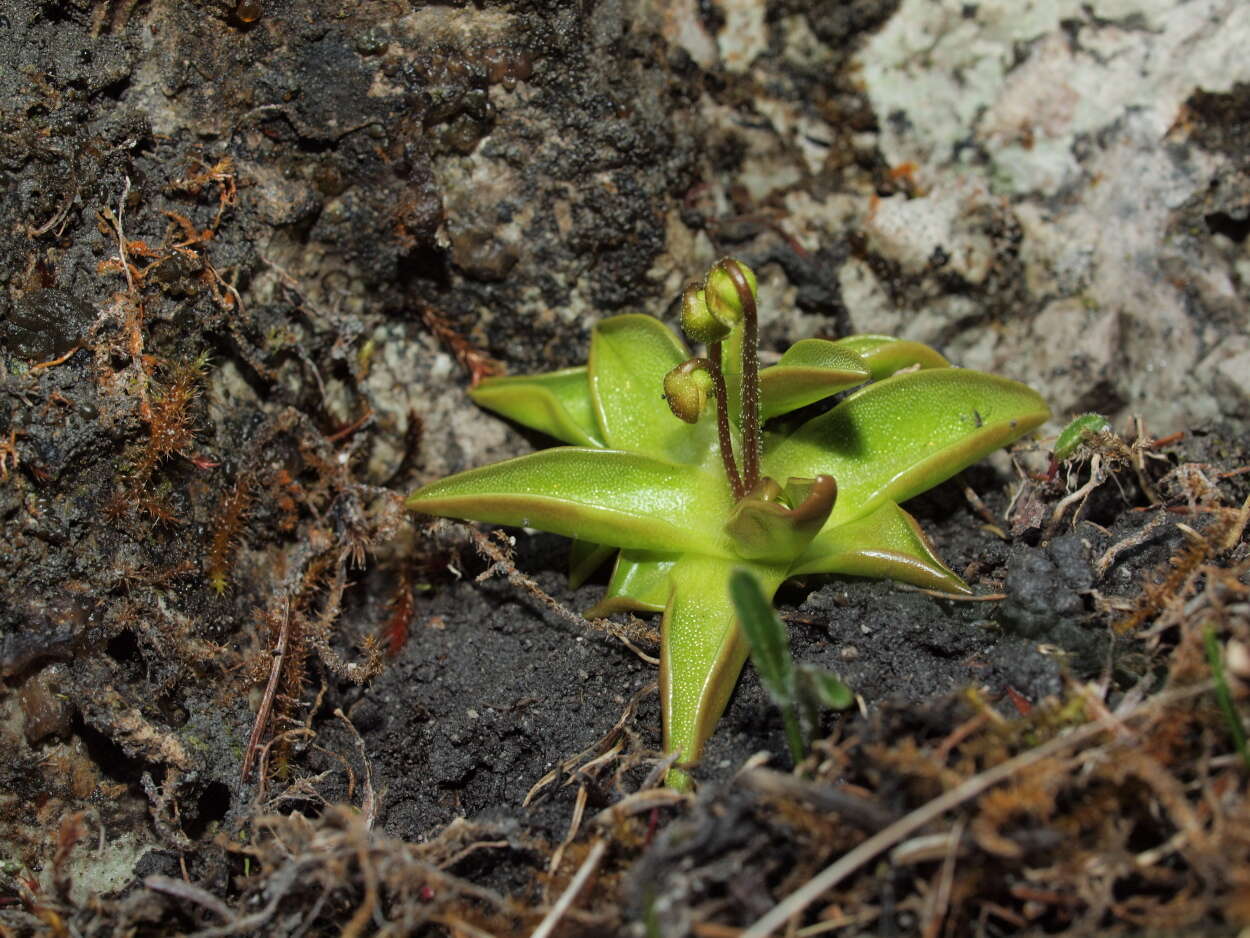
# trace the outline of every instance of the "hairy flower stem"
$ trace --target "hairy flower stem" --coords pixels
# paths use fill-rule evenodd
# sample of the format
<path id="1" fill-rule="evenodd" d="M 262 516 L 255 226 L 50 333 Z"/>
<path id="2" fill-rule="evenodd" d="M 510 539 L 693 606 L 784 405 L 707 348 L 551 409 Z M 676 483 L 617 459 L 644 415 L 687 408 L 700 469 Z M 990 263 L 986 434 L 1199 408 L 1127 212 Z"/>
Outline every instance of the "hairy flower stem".
<path id="1" fill-rule="evenodd" d="M 727 476 L 735 499 L 741 499 L 748 490 L 739 474 L 733 450 L 728 408 L 728 399 L 722 366 L 723 358 L 721 341 L 708 344 L 708 372 L 712 377 L 717 407 L 717 426 L 720 451 Z"/>
<path id="2" fill-rule="evenodd" d="M 756 303 L 752 291 L 744 273 L 737 263 L 728 263 L 723 268 L 729 276 L 738 294 L 743 311 L 742 370 L 742 445 L 743 475 L 742 482 L 744 493 L 753 490 L 759 481 L 762 440 L 760 430 L 759 411 L 758 324 Z"/>

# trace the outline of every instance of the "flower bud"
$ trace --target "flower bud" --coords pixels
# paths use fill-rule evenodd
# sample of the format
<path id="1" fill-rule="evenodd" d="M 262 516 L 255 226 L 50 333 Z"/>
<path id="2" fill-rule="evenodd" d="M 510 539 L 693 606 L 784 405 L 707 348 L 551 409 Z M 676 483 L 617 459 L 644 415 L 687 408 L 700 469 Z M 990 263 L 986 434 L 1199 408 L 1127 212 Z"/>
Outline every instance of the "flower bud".
<path id="1" fill-rule="evenodd" d="M 686 336 L 693 342 L 710 343 L 719 342 L 727 336 L 730 330 L 730 326 L 721 322 L 711 314 L 706 303 L 704 290 L 693 282 L 683 291 L 681 311 L 681 327 Z"/>
<path id="2" fill-rule="evenodd" d="M 683 363 L 670 371 L 665 377 L 663 383 L 664 394 L 671 411 L 680 419 L 691 424 L 696 423 L 706 406 L 709 393 L 713 391 L 713 379 L 699 360 L 693 359 Z"/>
<path id="3" fill-rule="evenodd" d="M 757 280 L 755 274 L 747 265 L 732 257 L 725 257 L 718 261 L 708 273 L 705 283 L 705 302 L 712 316 L 727 327 L 731 327 L 743 319 L 745 304 L 749 301 L 754 308 L 757 292 Z"/>

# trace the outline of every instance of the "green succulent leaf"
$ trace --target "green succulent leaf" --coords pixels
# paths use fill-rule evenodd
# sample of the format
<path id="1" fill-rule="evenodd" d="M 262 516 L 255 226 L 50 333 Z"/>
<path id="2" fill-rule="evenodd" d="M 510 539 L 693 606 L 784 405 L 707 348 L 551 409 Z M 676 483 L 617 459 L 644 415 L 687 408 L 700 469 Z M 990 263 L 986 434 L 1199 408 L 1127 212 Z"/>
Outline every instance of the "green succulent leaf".
<path id="1" fill-rule="evenodd" d="M 651 551 L 623 550 L 619 554 L 608 587 L 599 602 L 585 613 L 590 617 L 604 616 L 623 611 L 662 612 L 667 604 L 670 589 L 669 574 L 679 555 Z"/>
<path id="2" fill-rule="evenodd" d="M 813 338 L 798 341 L 786 351 L 778 363 L 760 371 L 761 417 L 767 419 L 803 407 L 869 380 L 870 372 L 864 361 L 853 351 L 826 340 Z"/>
<path id="3" fill-rule="evenodd" d="M 607 446 L 683 463 L 696 463 L 705 457 L 709 443 L 705 425 L 688 426 L 674 416 L 661 392 L 666 374 L 691 357 L 689 350 L 669 328 L 653 317 L 637 314 L 626 314 L 602 320 L 592 332 L 588 375 L 591 400 Z"/>
<path id="4" fill-rule="evenodd" d="M 562 446 L 457 474 L 423 487 L 407 497 L 408 508 L 425 513 L 498 524 L 532 527 L 601 544 L 652 550 L 685 550 L 728 555 L 728 543 L 715 535 L 729 508 L 729 491 L 700 470 L 631 453 Z"/>
<path id="5" fill-rule="evenodd" d="M 936 485 L 995 450 L 1011 442 L 1043 423 L 1051 413 L 1039 394 L 1021 383 L 983 373 L 954 368 L 937 368 L 893 376 L 858 391 L 827 413 L 809 421 L 765 455 L 764 472 L 774 477 L 833 475 L 840 491 L 829 524 L 839 525 L 866 514 L 885 500 L 900 502 Z"/>
<path id="6" fill-rule="evenodd" d="M 594 414 L 586 367 L 582 366 L 542 374 L 487 378 L 468 393 L 476 403 L 520 424 L 572 445 L 601 447 L 605 445 Z"/>
<path id="7" fill-rule="evenodd" d="M 593 542 L 581 540 L 574 540 L 570 548 L 569 569 L 569 588 L 574 589 L 579 587 L 618 550 L 615 546 L 597 544 Z"/>
<path id="8" fill-rule="evenodd" d="M 837 340 L 831 344 L 854 353 L 860 356 L 869 369 L 872 380 L 876 381 L 890 376 L 901 369 L 917 365 L 922 369 L 928 368 L 949 367 L 948 359 L 929 346 L 921 343 L 878 334 L 857 334 Z"/>
<path id="9" fill-rule="evenodd" d="M 817 573 L 887 578 L 945 592 L 969 594 L 970 590 L 959 577 L 941 562 L 915 519 L 892 501 L 886 501 L 868 514 L 842 525 L 825 527 L 789 569 L 792 576 Z"/>
<path id="10" fill-rule="evenodd" d="M 682 556 L 670 570 L 670 593 L 662 623 L 660 678 L 661 707 L 664 718 L 664 743 L 666 752 L 680 751 L 682 761 L 695 761 L 725 707 L 747 655 L 729 592 L 729 577 L 738 561 L 697 555 Z M 759 565 L 748 566 L 769 599 L 785 577 L 784 569 Z M 683 777 L 670 774 L 669 783 L 684 788 Z"/>

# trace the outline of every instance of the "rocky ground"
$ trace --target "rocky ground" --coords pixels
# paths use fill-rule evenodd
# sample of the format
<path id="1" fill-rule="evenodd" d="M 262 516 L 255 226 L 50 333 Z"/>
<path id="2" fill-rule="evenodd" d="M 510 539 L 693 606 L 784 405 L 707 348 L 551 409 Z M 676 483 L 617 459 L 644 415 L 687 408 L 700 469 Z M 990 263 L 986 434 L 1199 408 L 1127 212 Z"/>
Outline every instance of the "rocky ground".
<path id="1" fill-rule="evenodd" d="M 1247 543 L 1250 254 L 1250 7 L 1228 0 L 1050 4 L 753 0 L 420 6 L 394 2 L 4 0 L 0 9 L 0 712 L 0 934 L 762 935 L 792 919 L 798 935 L 1234 933 L 1250 924 L 1244 702 L 1250 671 Z M 956 363 L 1024 379 L 1046 395 L 1059 421 L 1014 455 L 970 471 L 909 506 L 979 597 L 963 603 L 875 582 L 811 579 L 780 594 L 796 657 L 837 670 L 859 696 L 856 710 L 830 716 L 802 772 L 791 774 L 780 719 L 749 668 L 699 769 L 694 797 L 654 788 L 660 743 L 654 667 L 619 642 L 552 608 L 585 609 L 602 583 L 568 591 L 559 539 L 515 533 L 514 575 L 490 577 L 467 529 L 409 518 L 401 496 L 423 482 L 542 444 L 473 407 L 463 392 L 479 377 L 576 364 L 595 320 L 632 309 L 671 318 L 681 286 L 729 250 L 760 271 L 765 355 L 805 336 L 882 331 L 936 344 Z M 1094 408 L 1116 429 L 1050 466 L 1047 447 L 1067 417 Z"/>

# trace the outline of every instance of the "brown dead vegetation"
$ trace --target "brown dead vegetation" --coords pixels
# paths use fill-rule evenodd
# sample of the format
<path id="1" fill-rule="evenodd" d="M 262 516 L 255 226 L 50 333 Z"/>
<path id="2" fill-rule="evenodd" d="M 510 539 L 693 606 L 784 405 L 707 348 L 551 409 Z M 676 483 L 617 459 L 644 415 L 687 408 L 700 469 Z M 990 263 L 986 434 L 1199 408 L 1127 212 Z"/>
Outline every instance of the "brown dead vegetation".
<path id="1" fill-rule="evenodd" d="M 1072 679 L 1054 699 L 1015 702 L 1010 718 L 974 690 L 958 700 L 929 702 L 924 713 L 885 707 L 870 720 L 842 725 L 792 775 L 775 772 L 754 759 L 726 784 L 692 798 L 659 787 L 669 763 L 644 747 L 634 725 L 639 692 L 606 736 L 535 782 L 526 803 L 566 786 L 576 789 L 566 835 L 557 843 L 535 840 L 513 826 L 458 820 L 424 845 L 400 842 L 374 829 L 380 797 L 370 778 L 368 749 L 340 710 L 334 718 L 352 733 L 354 752 L 321 749 L 315 714 L 328 689 L 323 685 L 307 708 L 310 658 L 337 677 L 363 681 L 380 666 L 380 649 L 366 636 L 364 664 L 346 663 L 331 646 L 349 568 L 396 529 L 399 509 L 370 516 L 344 462 L 301 416 L 288 411 L 254 439 L 258 452 L 285 435 L 303 455 L 308 472 L 295 490 L 290 473 L 250 484 L 259 500 L 286 496 L 302 542 L 284 561 L 259 621 L 247 679 L 266 688 L 241 769 L 261 782 L 251 818 L 215 838 L 236 871 L 224 892 L 163 875 L 149 875 L 135 892 L 80 909 L 19 883 L 14 899 L 28 921 L 62 934 L 123 934 L 156 920 L 205 936 L 335 934 L 491 936 L 616 934 L 640 920 L 649 934 L 715 936 L 854 934 L 886 926 L 926 938 L 974 934 L 1133 934 L 1250 927 L 1250 806 L 1241 744 L 1218 700 L 1204 633 L 1222 648 L 1220 675 L 1240 707 L 1249 694 L 1244 649 L 1250 641 L 1250 557 L 1245 539 L 1247 504 L 1234 505 L 1220 474 L 1160 462 L 1149 481 L 1167 499 L 1153 521 L 1109 547 L 1096 565 L 1100 578 L 1165 525 L 1181 525 L 1186 538 L 1164 567 L 1144 579 L 1134 597 L 1093 593 L 1104 622 L 1153 663 L 1136 684 Z M 636 626 L 583 621 L 513 565 L 505 538 L 472 533 L 472 543 L 490 565 L 478 580 L 498 573 L 559 616 L 632 642 L 655 641 Z M 300 754 L 319 749 L 340 763 L 348 780 L 345 802 L 321 793 L 329 776 L 300 769 Z M 1123 458 L 1102 484 L 1119 485 L 1126 499 L 1144 498 L 1136 476 L 1154 465 Z M 481 859 L 511 869 L 526 885 L 504 892 L 473 882 Z M 114 728 L 140 747 L 167 745 L 133 719 Z M 401 579 L 393 616 L 411 617 L 411 583 Z M 154 797 L 158 808 L 175 811 L 173 775 Z M 244 458 L 238 477 L 259 480 L 261 462 Z M 62 835 L 58 856 L 80 848 L 81 833 Z M 159 758 L 175 773 L 187 767 L 186 754 Z M 340 525 L 326 528 L 325 511 L 338 499 Z M 1064 489 L 1042 494 L 1053 507 L 1067 497 Z"/>

